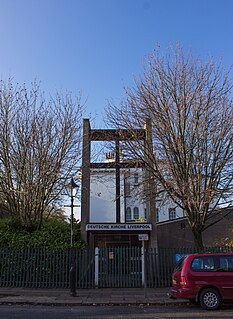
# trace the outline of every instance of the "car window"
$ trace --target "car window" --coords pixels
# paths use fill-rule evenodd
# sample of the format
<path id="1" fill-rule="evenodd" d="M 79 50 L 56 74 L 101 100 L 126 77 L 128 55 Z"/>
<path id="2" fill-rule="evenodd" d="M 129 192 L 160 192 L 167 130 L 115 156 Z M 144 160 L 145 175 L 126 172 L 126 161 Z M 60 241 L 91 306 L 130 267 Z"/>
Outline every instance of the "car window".
<path id="1" fill-rule="evenodd" d="M 215 268 L 214 257 L 212 256 L 204 256 L 202 257 L 195 257 L 192 262 L 191 267 L 192 270 L 195 271 L 214 271 L 216 267 Z"/>
<path id="2" fill-rule="evenodd" d="M 202 270 L 203 268 L 203 258 L 201 258 L 197 257 L 199 258 L 194 258 L 193 262 L 192 260 L 191 269 L 193 270 L 197 270 L 195 271 Z"/>
<path id="3" fill-rule="evenodd" d="M 187 257 L 188 256 L 182 256 L 178 262 L 174 269 L 174 273 L 175 272 L 181 271 L 185 260 Z"/>
<path id="4" fill-rule="evenodd" d="M 221 271 L 233 272 L 233 257 L 229 256 L 220 256 L 219 260 L 219 264 L 220 268 L 219 271 L 220 271 L 223 270 Z"/>

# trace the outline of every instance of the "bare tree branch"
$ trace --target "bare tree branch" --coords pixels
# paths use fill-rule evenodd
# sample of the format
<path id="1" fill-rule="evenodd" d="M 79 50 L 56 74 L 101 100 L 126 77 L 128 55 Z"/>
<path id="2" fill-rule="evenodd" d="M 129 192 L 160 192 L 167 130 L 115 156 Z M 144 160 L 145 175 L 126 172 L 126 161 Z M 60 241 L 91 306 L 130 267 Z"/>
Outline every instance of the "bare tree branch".
<path id="1" fill-rule="evenodd" d="M 214 208 L 232 199 L 232 190 L 233 130 L 232 124 L 233 112 L 231 95 L 232 83 L 229 77 L 229 73 L 223 70 L 221 63 L 216 63 L 211 59 L 204 63 L 200 58 L 193 57 L 192 52 L 184 53 L 182 48 L 178 45 L 174 48 L 168 49 L 167 54 L 162 54 L 159 47 L 147 57 L 143 76 L 135 81 L 135 88 L 126 89 L 126 98 L 122 102 L 120 107 L 111 102 L 107 109 L 107 122 L 112 126 L 130 129 L 142 127 L 147 118 L 151 118 L 153 129 L 153 140 L 154 154 L 150 154 L 149 162 L 153 163 L 151 168 L 155 179 L 173 200 L 178 205 L 184 209 L 194 235 L 195 245 L 202 247 L 202 233 L 205 229 L 208 219 L 212 216 Z M 143 158 L 142 152 L 144 145 L 138 140 L 136 148 L 131 142 L 127 142 L 127 149 L 133 156 Z"/>
<path id="2" fill-rule="evenodd" d="M 46 212 L 59 202 L 62 190 L 64 186 L 66 178 L 77 171 L 79 161 L 81 154 L 81 121 L 83 108 L 80 103 L 80 98 L 72 98 L 71 94 L 57 94 L 54 99 L 47 101 L 40 91 L 39 87 L 35 82 L 29 91 L 25 86 L 14 86 L 11 80 L 7 83 L 1 81 L 0 86 L 0 124 L 2 129 L 0 132 L 0 193 L 1 201 L 12 214 L 19 217 L 24 224 L 31 226 L 34 222 L 39 228 L 44 214 Z"/>

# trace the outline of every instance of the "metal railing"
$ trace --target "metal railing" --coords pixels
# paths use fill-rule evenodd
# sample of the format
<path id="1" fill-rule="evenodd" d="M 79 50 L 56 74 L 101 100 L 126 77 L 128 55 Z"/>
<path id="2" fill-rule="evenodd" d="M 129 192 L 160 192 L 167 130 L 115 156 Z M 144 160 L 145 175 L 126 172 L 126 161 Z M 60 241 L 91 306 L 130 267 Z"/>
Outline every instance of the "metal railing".
<path id="1" fill-rule="evenodd" d="M 75 261 L 76 276 L 76 288 L 113 287 L 142 287 L 146 279 L 146 287 L 166 287 L 171 285 L 171 275 L 178 258 L 184 254 L 188 254 L 198 252 L 192 247 L 186 248 L 148 249 L 145 253 L 145 258 L 142 259 L 142 251 L 140 247 L 114 247 L 110 248 L 85 249 L 57 250 L 33 249 L 32 248 L 18 249 L 4 248 L 0 249 L 0 286 L 30 287 L 47 288 L 69 288 L 69 273 L 72 262 Z M 233 247 L 205 247 L 203 252 L 233 252 Z M 145 278 L 141 275 L 144 268 L 146 269 Z M 142 265 L 142 260 L 146 264 Z"/>

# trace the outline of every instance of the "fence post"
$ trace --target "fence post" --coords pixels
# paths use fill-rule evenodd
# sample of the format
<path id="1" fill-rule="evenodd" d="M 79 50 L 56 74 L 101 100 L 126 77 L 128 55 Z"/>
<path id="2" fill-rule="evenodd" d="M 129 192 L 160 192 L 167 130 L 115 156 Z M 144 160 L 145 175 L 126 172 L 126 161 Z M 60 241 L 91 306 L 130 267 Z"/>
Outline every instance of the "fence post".
<path id="1" fill-rule="evenodd" d="M 69 273 L 70 285 L 70 295 L 74 297 L 76 296 L 76 266 L 74 254 L 75 252 L 73 247 L 70 252 L 71 254 L 71 265 Z"/>
<path id="2" fill-rule="evenodd" d="M 99 249 L 97 246 L 95 249 L 95 288 L 98 288 L 99 284 Z"/>
<path id="3" fill-rule="evenodd" d="M 142 245 L 141 250 L 141 254 L 142 258 L 141 256 L 142 268 L 142 287 L 145 287 L 145 250 L 144 245 Z M 144 241 L 143 242 L 144 244 Z"/>

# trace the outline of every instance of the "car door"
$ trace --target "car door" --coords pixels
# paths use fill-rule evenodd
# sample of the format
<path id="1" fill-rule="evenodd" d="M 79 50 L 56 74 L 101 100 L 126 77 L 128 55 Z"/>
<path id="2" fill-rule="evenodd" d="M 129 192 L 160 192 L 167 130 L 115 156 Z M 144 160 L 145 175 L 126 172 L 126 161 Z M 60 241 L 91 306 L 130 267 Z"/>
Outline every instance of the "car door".
<path id="1" fill-rule="evenodd" d="M 221 255 L 223 256 L 219 256 L 219 265 L 217 273 L 218 281 L 219 286 L 220 284 L 223 299 L 226 300 L 233 300 L 233 255 Z"/>

